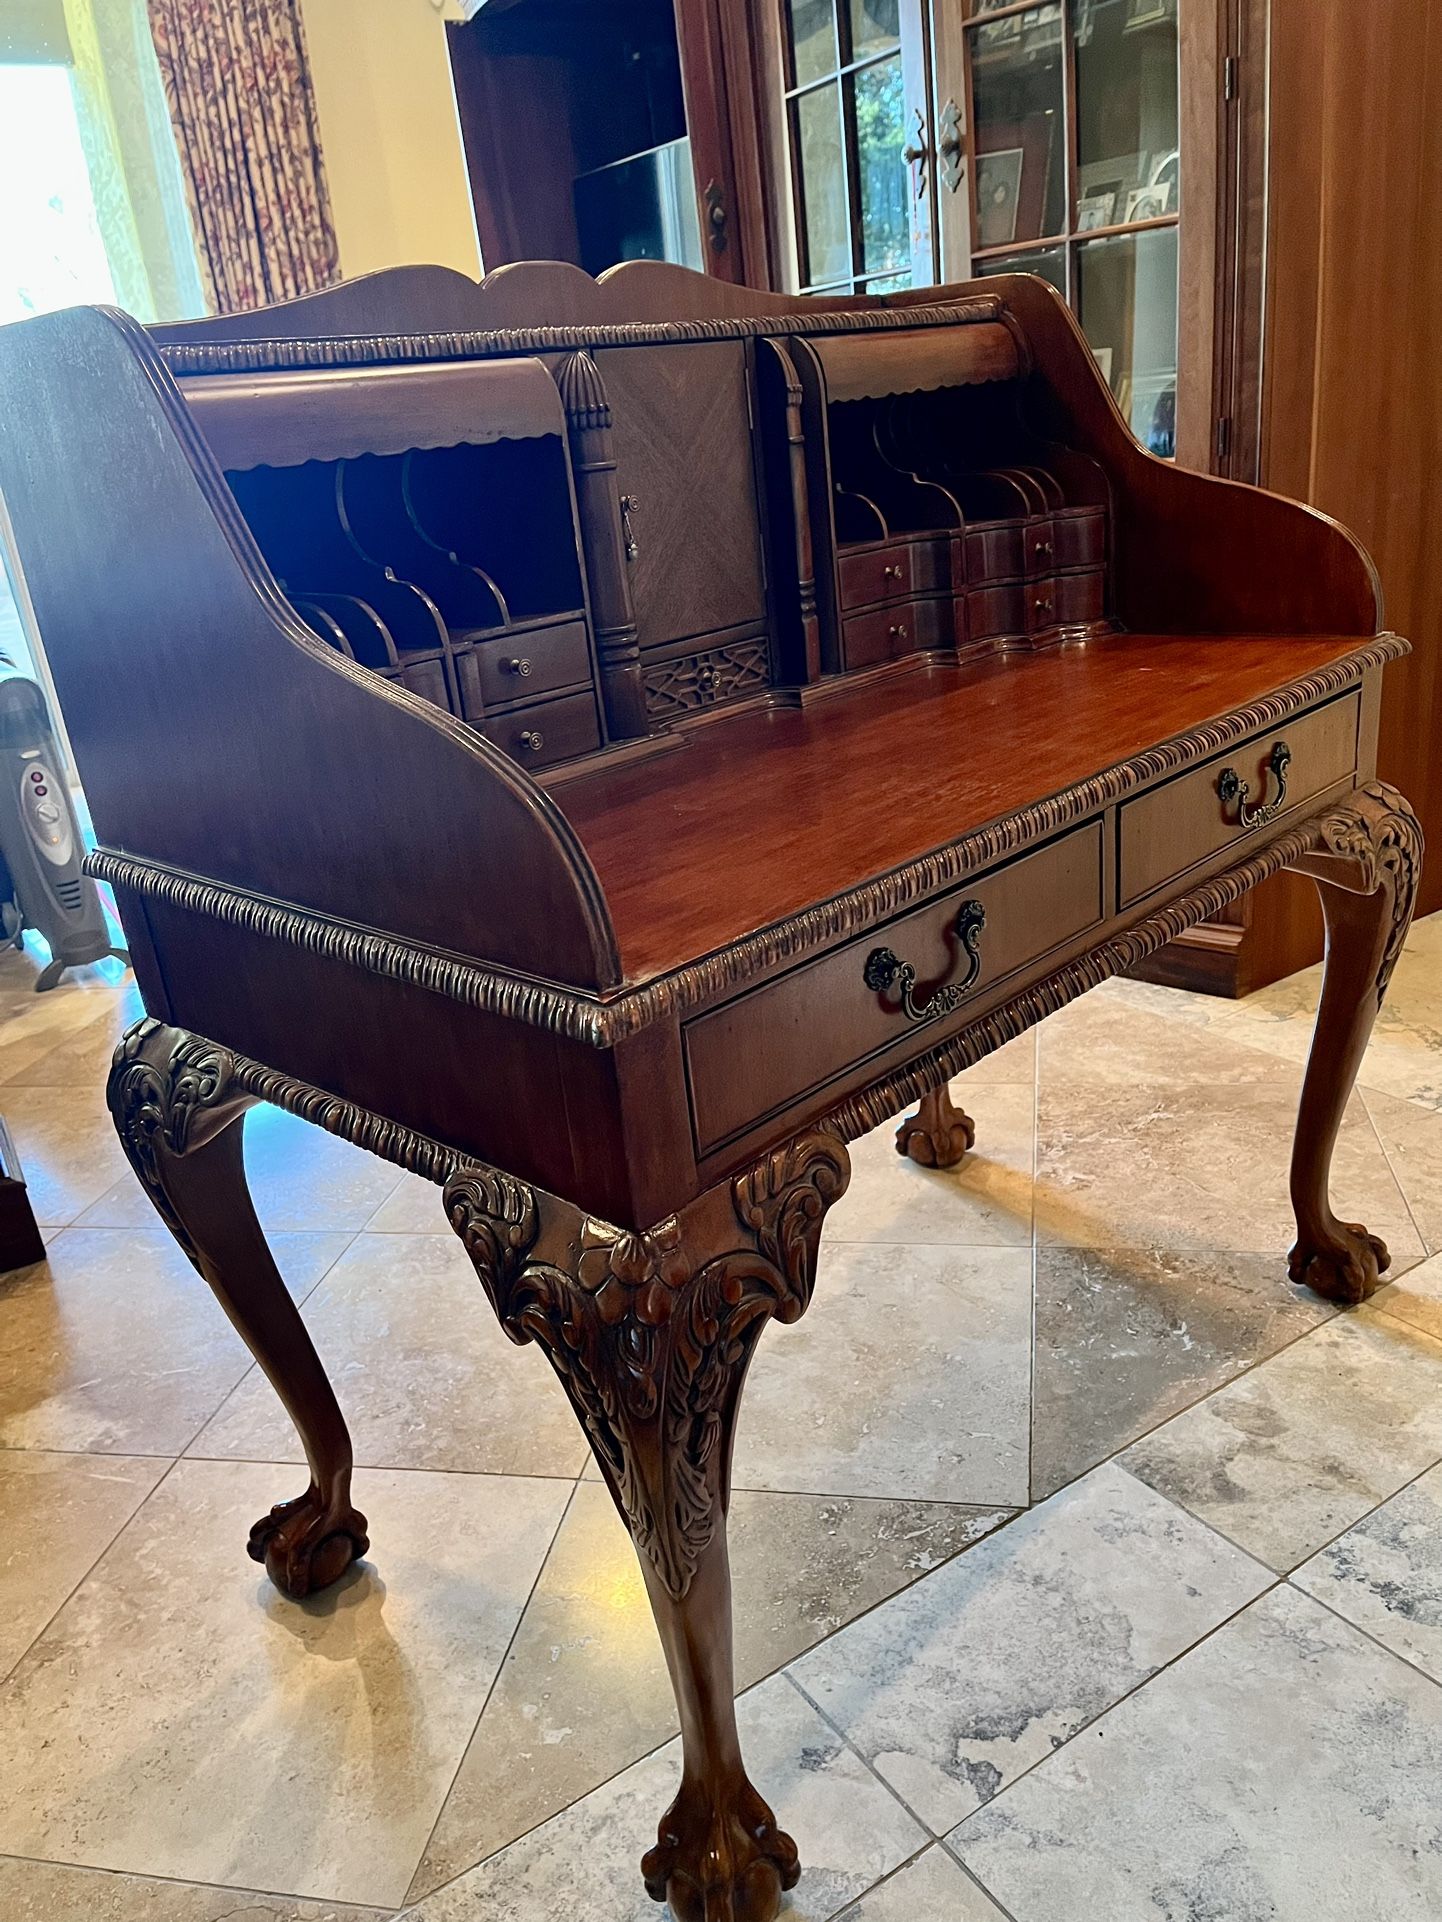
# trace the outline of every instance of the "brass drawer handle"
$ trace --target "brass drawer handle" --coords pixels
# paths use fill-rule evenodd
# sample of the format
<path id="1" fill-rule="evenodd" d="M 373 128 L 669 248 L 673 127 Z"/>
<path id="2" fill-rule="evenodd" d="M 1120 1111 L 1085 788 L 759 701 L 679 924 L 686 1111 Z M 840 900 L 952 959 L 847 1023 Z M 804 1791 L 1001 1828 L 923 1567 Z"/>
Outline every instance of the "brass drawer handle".
<path id="1" fill-rule="evenodd" d="M 1267 764 L 1278 785 L 1278 791 L 1274 801 L 1249 805 L 1250 784 L 1241 779 L 1233 767 L 1224 768 L 1218 780 L 1218 793 L 1225 806 L 1234 800 L 1238 803 L 1237 826 L 1245 832 L 1266 824 L 1278 816 L 1285 806 L 1287 795 L 1287 773 L 1292 757 L 1291 751 L 1286 741 L 1278 741 L 1273 748 Z"/>
<path id="2" fill-rule="evenodd" d="M 953 928 L 969 958 L 968 972 L 962 981 L 937 990 L 925 1004 L 917 1005 L 912 993 L 917 977 L 914 965 L 900 960 L 889 947 L 876 948 L 868 956 L 863 973 L 865 985 L 875 993 L 886 993 L 894 984 L 900 991 L 902 1010 L 910 1022 L 926 1022 L 955 1009 L 973 986 L 980 972 L 979 938 L 986 919 L 983 904 L 974 899 L 962 903 Z"/>
<path id="3" fill-rule="evenodd" d="M 1048 615 L 1052 612 L 1054 604 L 1053 596 L 1038 596 L 1034 602 L 1034 608 L 1036 613 L 1043 616 Z"/>
<path id="4" fill-rule="evenodd" d="M 540 731 L 534 730 L 526 730 L 519 735 L 518 740 L 520 746 L 531 752 L 540 752 L 544 746 L 544 738 Z"/>
<path id="5" fill-rule="evenodd" d="M 1040 559 L 1050 558 L 1054 551 L 1052 540 L 1038 539 L 1035 544 L 1034 549 L 1035 556 Z"/>
<path id="6" fill-rule="evenodd" d="M 888 635 L 892 640 L 901 641 L 906 641 L 908 631 L 905 623 L 897 623 L 888 626 Z"/>
<path id="7" fill-rule="evenodd" d="M 528 678 L 532 672 L 532 665 L 530 659 L 526 657 L 511 657 L 502 663 L 504 671 L 522 678 Z"/>
<path id="8" fill-rule="evenodd" d="M 903 571 L 900 565 L 887 563 L 883 566 L 882 575 L 883 580 L 901 581 L 903 577 Z"/>

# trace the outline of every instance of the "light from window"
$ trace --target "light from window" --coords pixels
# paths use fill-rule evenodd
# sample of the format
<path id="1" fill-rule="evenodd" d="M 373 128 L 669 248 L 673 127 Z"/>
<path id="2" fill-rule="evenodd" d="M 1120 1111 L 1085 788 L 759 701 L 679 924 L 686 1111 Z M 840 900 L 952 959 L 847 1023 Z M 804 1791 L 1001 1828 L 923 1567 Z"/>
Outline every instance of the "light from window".
<path id="1" fill-rule="evenodd" d="M 0 65 L 0 178 L 5 184 L 0 200 L 0 323 L 74 304 L 115 301 L 115 292 L 100 231 L 79 129 L 69 69 L 61 65 Z"/>

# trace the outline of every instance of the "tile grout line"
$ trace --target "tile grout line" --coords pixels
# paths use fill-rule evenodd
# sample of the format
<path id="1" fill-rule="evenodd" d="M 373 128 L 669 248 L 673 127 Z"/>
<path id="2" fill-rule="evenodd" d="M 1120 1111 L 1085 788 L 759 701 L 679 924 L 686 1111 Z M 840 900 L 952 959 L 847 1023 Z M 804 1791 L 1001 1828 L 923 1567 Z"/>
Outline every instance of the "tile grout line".
<path id="1" fill-rule="evenodd" d="M 777 1663 L 775 1667 L 758 1676 L 748 1683 L 736 1696 L 737 1700 L 768 1682 L 783 1676 L 804 1696 L 805 1692 L 789 1673 L 789 1666 L 825 1643 L 851 1625 L 853 1621 L 859 1621 L 899 1595 L 916 1586 L 928 1576 L 937 1572 L 996 1532 L 1008 1522 L 1024 1511 L 1020 1510 L 1007 1511 L 1004 1521 L 998 1523 L 996 1528 L 987 1531 L 985 1535 L 980 1536 L 964 1544 L 933 1567 L 919 1572 L 915 1578 L 890 1594 L 881 1597 L 837 1628 L 820 1637 L 816 1642 Z M 618 1765 L 608 1774 L 586 1788 L 581 1790 L 568 1801 L 550 1813 L 534 1822 L 530 1826 L 482 1856 L 471 1862 L 431 1890 L 419 1900 L 427 1900 L 442 1889 L 449 1886 L 484 1863 L 494 1859 L 510 1848 L 534 1834 L 551 1822 L 556 1820 L 617 1779 L 629 1770 L 650 1759 L 671 1743 L 679 1738 L 675 1730 L 649 1750 Z M 873 1499 L 888 1500 L 897 1498 L 881 1497 L 876 1498 L 868 1497 L 861 1498 L 845 1497 L 822 1497 L 818 1499 Z M 883 1784 L 892 1798 L 899 1801 L 902 1799 L 887 1785 Z M 822 1715 L 828 1726 L 834 1726 L 819 1708 L 817 1713 Z M 732 1491 L 736 1492 L 757 1492 L 770 1495 L 776 1491 Z M 583 1485 L 584 1477 L 577 1477 L 577 1489 Z M 930 1832 L 923 1823 L 919 1824 L 929 1836 Z M 869 1764 L 866 1764 L 869 1772 L 874 1773 Z M 850 1748 L 851 1744 L 847 1741 L 846 1746 Z M 860 1758 L 865 1764 L 865 1757 Z M 908 1808 L 908 1813 L 915 1813 Z M 604 1485 L 602 1484 L 584 1484 L 588 1485 Z"/>
<path id="2" fill-rule="evenodd" d="M 101 1563 L 140 1516 L 174 1471 L 180 1460 L 178 1456 L 169 1459 L 168 1465 L 141 1501 L 100 1550 L 84 1572 L 67 1592 L 34 1636 L 0 1678 L 0 1691 L 4 1688 L 17 1672 L 20 1666 L 34 1650 L 78 1592 L 93 1576 Z M 148 1460 L 167 1459 L 163 1457 L 139 1457 Z"/>
<path id="3" fill-rule="evenodd" d="M 437 1805 L 435 1817 L 417 1854 L 397 1914 L 411 1908 L 410 1891 L 425 1859 L 480 1727 L 487 1709 L 506 1667 L 516 1642 L 581 1486 L 581 1476 L 577 1475 L 572 1482 L 571 1492 L 563 1506 L 555 1528 L 544 1553 L 539 1559 L 536 1573 L 517 1616 L 510 1636 L 484 1697 L 472 1728 L 460 1752 L 455 1769 Z M 480 1863 L 471 1863 L 455 1877 L 448 1877 L 434 1889 L 417 1898 L 417 1902 L 424 1901 Z"/>
<path id="4" fill-rule="evenodd" d="M 852 1741 L 789 1670 L 783 1671 L 795 1690 L 850 1753 L 858 1759 L 867 1772 L 919 1827 L 927 1839 L 925 1845 L 855 1900 L 863 1901 L 934 1847 L 940 1847 L 968 1879 L 1000 1908 L 991 1893 L 974 1873 L 952 1853 L 900 1791 L 883 1777 L 868 1758 Z M 1008 1922 L 1014 1922 L 1009 1911 L 1001 1910 Z"/>
<path id="5" fill-rule="evenodd" d="M 82 1862 L 4 1852 L 0 1852 L 0 1863 L 17 1862 L 44 1868 L 57 1868 L 83 1874 L 126 1880 L 158 1882 L 185 1890 L 196 1890 L 290 1904 L 303 1903 L 320 1909 L 333 1911 L 341 1907 L 376 1918 L 376 1922 L 396 1922 L 397 1912 L 392 1905 L 379 1906 L 365 1903 L 341 1902 L 329 1897 L 303 1896 L 290 1891 L 258 1889 L 249 1886 L 206 1883 L 152 1871 L 123 1870 Z M 293 1922 L 292 1916 L 272 1917 L 266 1922 Z M 317 1922 L 334 1922 L 334 1915 L 322 1915 Z M 224 1915 L 215 1922 L 227 1922 Z"/>
<path id="6" fill-rule="evenodd" d="M 936 1844 L 946 1856 L 1007 1922 L 1018 1922 L 1012 1911 L 1006 1907 L 990 1887 L 982 1881 L 978 1873 L 965 1862 L 949 1845 L 944 1839 L 939 1839 Z"/>
<path id="7" fill-rule="evenodd" d="M 1350 1532 L 1372 1518 L 1398 1496 L 1405 1492 L 1442 1464 L 1441 1454 L 1389 1493 L 1381 1497 L 1369 1508 L 1311 1551 L 1284 1573 L 1283 1579 L 1290 1581 L 1297 1571 L 1332 1547 Z"/>
<path id="8" fill-rule="evenodd" d="M 179 1451 L 177 1459 L 186 1458 L 189 1450 L 210 1425 L 213 1421 L 217 1420 L 244 1384 L 260 1371 L 260 1366 L 242 1337 L 242 1343 L 249 1357 L 249 1364 L 229 1390 L 223 1395 L 220 1401 L 200 1423 Z M 292 1296 L 291 1298 L 299 1314 L 328 1277 L 332 1271 L 348 1251 L 357 1235 L 353 1232 L 348 1235 L 343 1247 L 339 1249 L 333 1258 L 322 1270 L 310 1287 L 299 1297 Z M 262 1224 L 260 1232 L 269 1249 L 269 1233 Z M 297 1464 L 292 1463 L 274 1464 L 280 1466 L 292 1466 Z M 133 1232 L 125 1230 L 112 1230 L 111 1232 Z M 214 1304 L 217 1308 L 221 1305 L 217 1299 Z M 312 1231 L 334 1233 L 343 1231 Z M 194 1457 L 190 1459 L 206 1459 L 201 1457 Z M 276 1233 L 285 1232 L 276 1229 Z"/>
<path id="9" fill-rule="evenodd" d="M 946 1833 L 951 1835 L 973 1817 L 992 1806 L 1032 1773 L 1060 1754 L 1083 1734 L 1103 1721 L 1123 1705 L 1182 1662 L 1265 1598 L 1287 1584 L 1285 1577 L 1278 1576 L 1263 1564 L 1258 1564 L 1272 1579 L 1254 1595 L 1132 1685 L 1105 1707 L 1081 1723 L 1062 1741 L 1056 1744 L 1010 1779 L 993 1795 L 960 1818 Z M 935 1839 L 944 1846 L 948 1846 L 945 1837 L 938 1835 Z"/>
<path id="10" fill-rule="evenodd" d="M 1369 1643 L 1383 1655 L 1411 1671 L 1433 1689 L 1442 1690 L 1442 1682 L 1419 1666 L 1415 1660 L 1383 1642 L 1369 1630 L 1320 1597 L 1296 1583 L 1289 1576 L 1284 1585 L 1297 1594 L 1314 1603 L 1340 1623 Z"/>
<path id="11" fill-rule="evenodd" d="M 1422 1232 L 1414 1210 L 1411 1197 L 1401 1178 L 1379 1130 L 1364 1089 L 1358 1080 L 1354 1087 L 1366 1116 L 1371 1133 L 1400 1197 L 1413 1231 L 1424 1251 L 1423 1261 L 1427 1260 L 1430 1253 L 1428 1242 Z"/>
<path id="12" fill-rule="evenodd" d="M 448 1468 L 425 1464 L 356 1460 L 352 1465 L 357 1472 L 384 1474 L 423 1474 L 469 1476 L 479 1478 L 547 1482 L 570 1484 L 579 1482 L 585 1474 L 577 1475 L 526 1470 Z M 189 1462 L 204 1462 L 222 1465 L 304 1469 L 307 1465 L 303 1453 L 289 1458 L 187 1454 L 179 1458 Z M 90 1451 L 61 1451 L 73 1453 L 86 1453 Z M 106 1459 L 102 1454 L 95 1459 Z"/>

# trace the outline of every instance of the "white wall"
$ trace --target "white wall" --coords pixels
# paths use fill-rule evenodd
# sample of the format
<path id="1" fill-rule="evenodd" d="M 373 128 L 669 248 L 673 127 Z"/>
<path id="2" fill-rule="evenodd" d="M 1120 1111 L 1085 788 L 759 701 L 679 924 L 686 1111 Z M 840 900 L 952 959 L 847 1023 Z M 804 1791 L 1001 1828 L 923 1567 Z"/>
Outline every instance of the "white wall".
<path id="1" fill-rule="evenodd" d="M 442 21 L 431 0 L 303 0 L 303 13 L 343 273 L 348 278 L 390 265 L 436 263 L 478 276 L 480 261 Z"/>

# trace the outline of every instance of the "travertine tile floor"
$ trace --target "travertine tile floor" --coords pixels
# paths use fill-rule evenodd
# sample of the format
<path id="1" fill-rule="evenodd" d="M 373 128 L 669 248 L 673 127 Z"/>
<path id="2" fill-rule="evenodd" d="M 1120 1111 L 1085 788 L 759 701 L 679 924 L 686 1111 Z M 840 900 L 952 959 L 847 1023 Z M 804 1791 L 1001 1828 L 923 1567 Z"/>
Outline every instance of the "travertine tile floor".
<path id="1" fill-rule="evenodd" d="M 753 1772 L 804 1850 L 795 1922 L 1393 1922 L 1442 1916 L 1442 915 L 1415 928 L 1345 1123 L 1337 1197 L 1391 1242 L 1397 1279 L 1364 1310 L 1340 1315 L 1286 1284 L 1286 1157 L 1316 973 L 1233 1005 L 1114 982 L 961 1078 L 979 1149 L 961 1172 L 930 1174 L 897 1160 L 886 1129 L 856 1146 L 853 1189 L 831 1218 L 813 1312 L 765 1339 L 743 1411 L 733 1522 L 743 1723 Z M 115 1147 L 100 1089 L 134 992 L 96 971 L 37 1001 L 28 959 L 0 960 L 0 1101 L 24 1157 L 50 1260 L 0 1283 L 0 1911 L 6 1922 L 348 1922 L 409 1912 L 421 1922 L 640 1922 L 654 1914 L 635 1871 L 676 1772 L 671 1701 L 633 1556 L 544 1362 L 503 1340 L 430 1188 L 270 1110 L 251 1118 L 246 1150 L 261 1211 L 352 1421 L 374 1558 L 308 1607 L 283 1602 L 242 1552 L 253 1515 L 298 1486 L 296 1438 L 222 1316 L 155 1220 Z"/>

